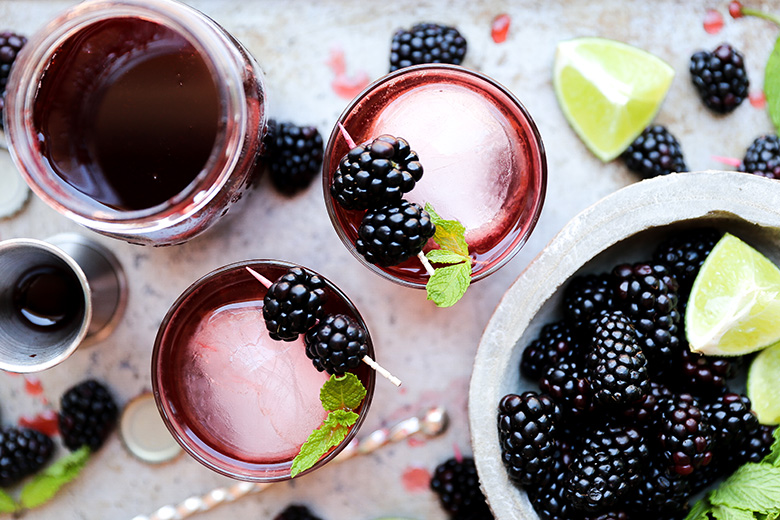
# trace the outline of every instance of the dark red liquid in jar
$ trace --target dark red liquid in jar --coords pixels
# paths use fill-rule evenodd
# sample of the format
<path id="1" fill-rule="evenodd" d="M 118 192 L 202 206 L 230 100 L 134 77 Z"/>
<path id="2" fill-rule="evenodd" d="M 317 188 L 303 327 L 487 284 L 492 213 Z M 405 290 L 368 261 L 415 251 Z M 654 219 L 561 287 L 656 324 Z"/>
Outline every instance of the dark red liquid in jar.
<path id="1" fill-rule="evenodd" d="M 84 311 L 84 294 L 78 281 L 73 273 L 64 269 L 53 266 L 39 266 L 26 271 L 15 284 L 13 291 L 13 304 L 23 323 L 37 330 L 56 330 L 66 326 L 82 316 Z"/>
<path id="2" fill-rule="evenodd" d="M 42 154 L 56 174 L 87 197 L 117 210 L 140 210 L 158 205 L 182 192 L 204 168 L 211 154 L 219 126 L 220 103 L 217 88 L 208 65 L 194 46 L 180 34 L 160 24 L 133 18 L 119 18 L 95 23 L 67 40 L 55 53 L 44 75 L 35 101 L 33 118 Z"/>
<path id="3" fill-rule="evenodd" d="M 250 479 L 259 476 L 288 476 L 291 458 L 272 457 L 261 459 L 247 458 L 242 449 L 214 435 L 210 424 L 204 424 L 203 404 L 192 401 L 194 395 L 188 390 L 183 367 L 187 367 L 192 353 L 187 346 L 191 337 L 196 334 L 200 323 L 211 318 L 217 309 L 242 302 L 260 303 L 267 290 L 243 268 L 244 267 L 226 269 L 188 293 L 179 301 L 157 340 L 153 362 L 153 378 L 158 396 L 167 412 L 168 418 L 192 454 L 214 469 Z M 340 292 L 327 283 L 328 300 L 325 306 L 326 314 L 344 313 L 362 321 Z M 367 412 L 375 379 L 374 371 L 362 363 L 355 372 L 368 391 L 368 395 L 357 411 L 362 417 Z M 286 272 L 287 266 L 272 264 L 251 264 L 252 268 L 272 281 Z M 258 312 L 257 327 L 265 327 L 261 312 Z M 306 370 L 317 371 L 311 363 L 306 363 Z M 248 384 L 252 384 L 253 374 L 247 374 Z M 369 343 L 370 356 L 375 356 Z M 291 388 L 295 386 L 295 381 L 290 381 Z M 222 383 L 215 380 L 213 386 Z M 303 372 L 300 377 L 308 377 Z"/>

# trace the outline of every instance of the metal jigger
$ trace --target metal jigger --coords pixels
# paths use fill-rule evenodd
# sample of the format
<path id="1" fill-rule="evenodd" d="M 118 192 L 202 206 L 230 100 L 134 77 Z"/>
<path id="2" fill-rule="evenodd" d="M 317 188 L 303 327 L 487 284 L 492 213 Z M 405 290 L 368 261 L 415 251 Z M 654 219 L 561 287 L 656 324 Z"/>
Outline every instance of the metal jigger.
<path id="1" fill-rule="evenodd" d="M 124 312 L 127 298 L 127 284 L 123 269 L 114 255 L 103 246 L 78 234 L 67 233 L 54 236 L 44 241 L 33 239 L 12 239 L 0 242 L 0 369 L 20 373 L 38 372 L 53 367 L 68 358 L 79 345 L 102 340 L 112 332 Z M 20 278 L 32 268 L 49 266 L 71 272 L 77 281 L 83 295 L 83 312 L 68 324 L 55 330 L 39 330 L 26 324 L 13 303 L 14 288 Z"/>

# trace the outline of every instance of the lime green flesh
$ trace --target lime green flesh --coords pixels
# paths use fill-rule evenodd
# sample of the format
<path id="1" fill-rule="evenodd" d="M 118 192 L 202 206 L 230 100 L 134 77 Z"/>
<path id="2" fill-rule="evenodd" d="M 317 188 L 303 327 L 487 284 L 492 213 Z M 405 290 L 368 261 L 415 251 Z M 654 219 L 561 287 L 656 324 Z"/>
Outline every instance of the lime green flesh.
<path id="1" fill-rule="evenodd" d="M 780 425 L 780 342 L 763 350 L 752 362 L 748 373 L 747 388 L 747 394 L 751 401 L 752 407 L 760 422 L 767 425 Z"/>
<path id="2" fill-rule="evenodd" d="M 567 120 L 588 148 L 601 160 L 607 162 L 621 154 L 652 121 L 659 110 L 674 77 L 674 71 L 666 62 L 643 50 L 617 41 L 600 38 L 579 38 L 558 43 L 556 52 L 553 81 L 558 101 Z"/>
<path id="3" fill-rule="evenodd" d="M 727 356 L 741 355 L 756 351 L 780 341 L 780 269 L 763 255 L 733 235 L 726 234 L 716 245 L 705 261 L 693 285 L 685 316 L 686 335 L 692 351 L 708 355 Z"/>

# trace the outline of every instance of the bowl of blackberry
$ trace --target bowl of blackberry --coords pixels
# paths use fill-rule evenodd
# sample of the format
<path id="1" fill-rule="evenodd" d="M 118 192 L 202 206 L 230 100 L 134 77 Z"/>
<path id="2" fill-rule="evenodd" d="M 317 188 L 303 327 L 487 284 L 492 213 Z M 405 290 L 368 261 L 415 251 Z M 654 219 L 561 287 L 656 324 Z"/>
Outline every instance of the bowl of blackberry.
<path id="1" fill-rule="evenodd" d="M 780 185 L 775 181 L 746 173 L 705 171 L 662 176 L 628 186 L 604 198 L 572 219 L 513 283 L 497 307 L 480 342 L 470 386 L 469 415 L 474 455 L 484 493 L 497 519 L 585 520 L 638 519 L 752 518 L 778 507 L 778 496 L 758 505 L 752 497 L 750 470 L 769 471 L 771 486 L 777 486 L 778 435 L 769 415 L 757 413 L 745 385 L 761 341 L 748 338 L 737 346 L 725 346 L 728 329 L 705 339 L 694 330 L 702 308 L 720 307 L 710 286 L 728 285 L 751 262 L 731 259 L 734 268 L 720 262 L 735 241 L 772 272 L 775 286 L 780 272 Z M 751 293 L 752 282 L 736 281 L 740 293 Z M 723 498 L 725 485 L 743 498 Z M 777 293 L 771 293 L 767 300 L 777 302 Z M 733 512 L 750 516 L 719 516 Z"/>

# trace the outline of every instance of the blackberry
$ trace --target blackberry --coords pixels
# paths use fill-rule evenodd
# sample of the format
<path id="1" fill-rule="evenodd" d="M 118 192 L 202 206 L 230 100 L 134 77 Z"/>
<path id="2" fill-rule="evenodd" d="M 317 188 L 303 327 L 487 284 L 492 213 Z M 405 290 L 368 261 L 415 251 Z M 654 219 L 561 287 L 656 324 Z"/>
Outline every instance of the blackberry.
<path id="1" fill-rule="evenodd" d="M 565 496 L 569 499 L 575 508 L 587 512 L 596 512 L 603 511 L 617 503 L 618 499 L 630 489 L 629 485 L 626 480 L 627 468 L 623 459 L 619 457 L 612 457 L 602 452 L 584 452 L 582 456 L 574 461 L 570 469 L 571 473 L 566 484 Z"/>
<path id="2" fill-rule="evenodd" d="M 656 381 L 650 381 L 650 385 L 649 390 L 642 400 L 635 404 L 619 411 L 618 418 L 627 419 L 632 421 L 644 430 L 655 431 L 660 418 L 660 410 L 665 400 L 674 396 L 673 392 L 666 386 Z"/>
<path id="3" fill-rule="evenodd" d="M 401 202 L 368 211 L 364 217 L 358 230 L 358 237 L 355 244 L 358 252 L 363 255 L 368 262 L 381 266 L 390 266 L 399 264 L 416 255 L 421 251 L 427 242 L 434 234 L 436 229 L 428 213 L 417 204 L 402 200 Z"/>
<path id="4" fill-rule="evenodd" d="M 543 326 L 538 337 L 531 342 L 523 351 L 520 364 L 520 374 L 536 381 L 546 372 L 548 368 L 566 360 L 579 358 L 582 350 L 572 330 L 565 322 L 553 322 Z"/>
<path id="5" fill-rule="evenodd" d="M 503 397 L 499 403 L 498 426 L 503 461 L 512 480 L 522 485 L 542 485 L 548 482 L 555 463 L 555 448 L 556 422 L 560 421 L 560 412 L 551 398 L 545 394 L 540 395 L 529 391 L 521 395 L 509 394 Z"/>
<path id="6" fill-rule="evenodd" d="M 708 465 L 712 459 L 712 450 L 714 438 L 713 430 L 696 399 L 689 395 L 682 395 L 665 401 L 659 425 L 659 439 L 668 468 L 680 475 L 686 476 L 692 474 L 696 469 Z"/>
<path id="7" fill-rule="evenodd" d="M 646 442 L 639 430 L 631 426 L 624 426 L 616 424 L 607 424 L 594 427 L 588 431 L 582 442 L 581 451 L 594 453 L 599 452 L 604 453 L 611 458 L 621 458 L 626 466 L 625 480 L 630 487 L 635 487 L 645 476 L 645 469 L 649 456 L 649 452 Z"/>
<path id="8" fill-rule="evenodd" d="M 777 426 L 759 425 L 757 429 L 750 434 L 733 450 L 729 450 L 726 456 L 726 464 L 728 468 L 734 469 L 743 464 L 749 462 L 755 463 L 760 462 L 770 453 L 774 439 L 773 432 Z"/>
<path id="9" fill-rule="evenodd" d="M 657 519 L 659 514 L 687 510 L 688 501 L 692 491 L 686 478 L 668 470 L 658 459 L 653 458 L 649 460 L 643 477 L 635 488 L 628 494 L 625 503 L 631 513 L 647 513 L 649 518 Z"/>
<path id="10" fill-rule="evenodd" d="M 676 278 L 679 285 L 679 295 L 681 300 L 687 300 L 689 294 L 694 281 L 704 261 L 724 233 L 712 228 L 703 228 L 687 230 L 673 236 L 666 240 L 658 246 L 653 254 L 653 258 L 656 262 L 667 266 Z"/>
<path id="11" fill-rule="evenodd" d="M 629 169 L 645 178 L 651 178 L 662 175 L 667 175 L 672 173 L 688 171 L 679 142 L 664 126 L 656 125 L 647 128 L 631 143 L 621 156 Z"/>
<path id="12" fill-rule="evenodd" d="M 52 440 L 44 434 L 31 429 L 8 427 L 0 430 L 0 487 L 7 487 L 15 484 L 27 476 L 34 474 L 50 460 L 54 450 L 54 445 Z"/>
<path id="13" fill-rule="evenodd" d="M 2 114 L 4 107 L 4 99 L 8 80 L 11 68 L 20 50 L 27 42 L 27 38 L 9 31 L 0 32 L 0 129 L 3 128 L 3 121 Z"/>
<path id="14" fill-rule="evenodd" d="M 62 440 L 67 448 L 74 451 L 86 445 L 94 452 L 100 448 L 117 423 L 118 412 L 116 404 L 108 389 L 98 381 L 90 379 L 76 385 L 65 392 L 61 399 L 58 422 Z"/>
<path id="15" fill-rule="evenodd" d="M 399 203 L 404 193 L 410 192 L 423 175 L 423 168 L 416 153 L 412 151 L 409 144 L 406 140 L 388 135 L 381 135 L 372 141 L 352 148 L 341 160 L 330 189 L 331 195 L 344 209 L 363 210 Z"/>
<path id="16" fill-rule="evenodd" d="M 677 308 L 677 300 L 678 282 L 665 265 L 656 263 L 638 263 L 633 265 L 623 264 L 613 269 L 617 305 L 631 320 L 636 330 L 638 342 L 654 373 L 662 373 L 671 363 L 680 348 L 679 334 L 680 314 Z"/>
<path id="17" fill-rule="evenodd" d="M 711 52 L 705 51 L 698 51 L 691 56 L 690 63 L 691 79 L 705 105 L 710 109 L 719 113 L 727 113 L 733 111 L 748 95 L 749 82 L 745 68 L 743 55 L 727 43 L 722 43 Z"/>
<path id="18" fill-rule="evenodd" d="M 342 375 L 351 369 L 356 368 L 368 353 L 368 348 L 367 344 L 368 336 L 363 327 L 351 317 L 342 314 L 326 315 L 323 320 L 305 334 L 306 355 L 312 360 L 315 367 L 320 371 L 325 371 L 333 375 Z"/>
<path id="19" fill-rule="evenodd" d="M 321 520 L 321 518 L 313 514 L 306 506 L 300 505 L 290 505 L 273 518 L 273 520 Z"/>
<path id="20" fill-rule="evenodd" d="M 753 174 L 773 179 L 780 179 L 780 138 L 776 135 L 765 135 L 757 138 L 748 148 L 742 162 L 738 168 L 739 171 Z"/>
<path id="21" fill-rule="evenodd" d="M 446 63 L 460 65 L 464 59 L 467 49 L 467 42 L 456 28 L 434 23 L 420 23 L 415 25 L 409 30 L 399 29 L 394 35 L 391 42 L 390 65 L 390 72 L 409 66 L 426 63 Z"/>
<path id="22" fill-rule="evenodd" d="M 291 267 L 269 287 L 263 302 L 263 315 L 270 337 L 275 340 L 290 341 L 296 340 L 300 334 L 306 333 L 323 315 L 323 307 L 327 299 L 324 281 L 317 275 L 302 267 Z"/>
<path id="23" fill-rule="evenodd" d="M 540 520 L 579 520 L 580 512 L 575 510 L 568 499 L 564 496 L 566 484 L 568 477 L 568 464 L 563 457 L 557 457 L 551 473 L 551 477 L 548 483 L 544 485 L 527 489 L 529 500 Z"/>
<path id="24" fill-rule="evenodd" d="M 541 391 L 550 396 L 555 402 L 566 419 L 580 417 L 593 413 L 594 407 L 590 381 L 586 376 L 584 368 L 572 362 L 561 362 L 548 368 L 547 372 L 541 378 L 539 383 Z"/>
<path id="25" fill-rule="evenodd" d="M 310 126 L 299 126 L 290 122 L 278 122 L 270 119 L 268 126 L 268 132 L 265 139 L 266 151 L 265 158 L 268 163 L 271 180 L 276 189 L 287 195 L 292 195 L 308 187 L 314 178 L 321 170 L 323 155 L 323 140 L 317 128 Z"/>
<path id="26" fill-rule="evenodd" d="M 453 519 L 484 519 L 493 518 L 479 485 L 479 480 L 473 458 L 465 457 L 460 461 L 454 458 L 448 460 L 436 467 L 429 486 L 437 495 L 441 505 Z"/>
<path id="27" fill-rule="evenodd" d="M 564 314 L 566 321 L 576 329 L 585 332 L 589 337 L 601 315 L 614 309 L 613 290 L 609 275 L 605 274 L 590 274 L 576 277 L 567 286 L 564 292 Z"/>
<path id="28" fill-rule="evenodd" d="M 650 389 L 646 365 L 647 361 L 641 349 L 637 344 L 634 329 L 627 317 L 618 311 L 605 315 L 598 321 L 594 335 L 592 349 L 586 357 L 595 403 L 606 406 L 624 406 L 640 402 Z"/>
<path id="29" fill-rule="evenodd" d="M 629 520 L 628 516 L 625 512 L 621 511 L 611 511 L 606 513 L 600 514 L 596 516 L 586 516 L 583 520 Z"/>
<path id="30" fill-rule="evenodd" d="M 669 383 L 680 389 L 701 397 L 713 397 L 723 394 L 727 389 L 727 381 L 735 377 L 741 362 L 739 358 L 729 358 L 706 356 L 690 351 L 685 341 L 677 354 L 678 359 L 673 370 L 668 378 Z"/>

